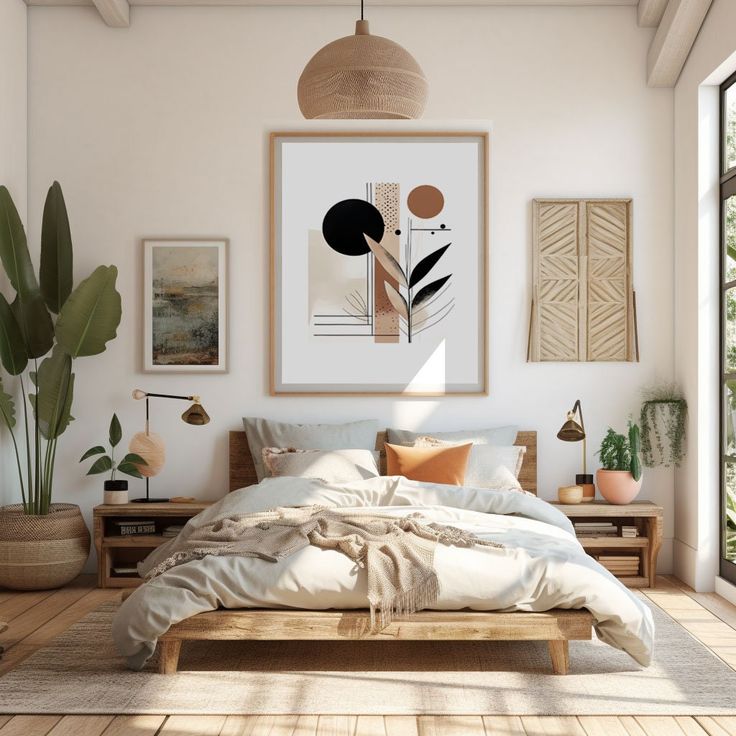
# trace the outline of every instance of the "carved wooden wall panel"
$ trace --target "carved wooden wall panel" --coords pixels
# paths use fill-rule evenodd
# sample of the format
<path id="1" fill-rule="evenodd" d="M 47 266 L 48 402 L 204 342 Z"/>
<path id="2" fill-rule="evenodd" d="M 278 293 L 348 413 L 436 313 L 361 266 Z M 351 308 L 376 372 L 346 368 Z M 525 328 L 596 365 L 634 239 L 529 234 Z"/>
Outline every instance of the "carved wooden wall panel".
<path id="1" fill-rule="evenodd" d="M 631 274 L 631 200 L 535 200 L 533 204 L 533 298 L 529 358 L 535 361 L 628 361 L 636 359 L 633 293 Z"/>

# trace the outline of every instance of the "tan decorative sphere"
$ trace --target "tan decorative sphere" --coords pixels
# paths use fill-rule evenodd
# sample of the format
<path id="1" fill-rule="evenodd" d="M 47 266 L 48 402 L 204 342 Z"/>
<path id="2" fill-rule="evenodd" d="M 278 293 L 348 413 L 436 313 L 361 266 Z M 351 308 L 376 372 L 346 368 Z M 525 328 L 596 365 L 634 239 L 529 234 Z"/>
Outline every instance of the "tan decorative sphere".
<path id="1" fill-rule="evenodd" d="M 329 43 L 315 54 L 307 64 L 298 82 L 298 101 L 301 112 L 308 119 L 413 119 L 421 117 L 425 104 L 428 85 L 422 69 L 410 53 L 398 44 L 385 37 L 370 35 L 367 21 L 359 19 L 356 23 L 356 33 Z"/>
<path id="2" fill-rule="evenodd" d="M 129 446 L 129 452 L 140 455 L 148 464 L 136 466 L 143 477 L 152 477 L 156 475 L 163 469 L 165 462 L 165 444 L 163 438 L 159 435 L 154 433 L 138 432 L 131 439 Z"/>

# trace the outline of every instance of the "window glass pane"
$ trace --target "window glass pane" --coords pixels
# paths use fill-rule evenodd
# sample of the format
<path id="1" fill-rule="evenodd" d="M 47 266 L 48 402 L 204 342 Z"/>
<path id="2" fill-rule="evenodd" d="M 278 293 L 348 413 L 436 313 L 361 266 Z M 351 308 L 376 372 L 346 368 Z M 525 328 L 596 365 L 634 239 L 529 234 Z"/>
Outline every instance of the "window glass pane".
<path id="1" fill-rule="evenodd" d="M 736 166 L 736 83 L 726 90 L 724 102 L 725 108 L 724 112 L 725 134 L 724 148 L 725 158 L 725 171 Z"/>
<path id="2" fill-rule="evenodd" d="M 736 279 L 736 196 L 733 196 L 724 201 L 724 236 L 725 240 L 724 247 L 725 251 L 724 276 L 726 282 L 731 281 Z"/>
<path id="3" fill-rule="evenodd" d="M 727 380 L 723 387 L 723 426 L 724 430 L 723 434 L 724 444 L 723 451 L 727 458 L 730 457 L 736 462 L 736 380 Z"/>
<path id="4" fill-rule="evenodd" d="M 724 472 L 724 512 L 723 516 L 724 528 L 723 541 L 724 539 L 724 558 L 731 561 L 736 561 L 736 463 L 726 462 Z"/>
<path id="5" fill-rule="evenodd" d="M 724 370 L 729 373 L 736 373 L 736 288 L 726 289 L 724 296 Z"/>

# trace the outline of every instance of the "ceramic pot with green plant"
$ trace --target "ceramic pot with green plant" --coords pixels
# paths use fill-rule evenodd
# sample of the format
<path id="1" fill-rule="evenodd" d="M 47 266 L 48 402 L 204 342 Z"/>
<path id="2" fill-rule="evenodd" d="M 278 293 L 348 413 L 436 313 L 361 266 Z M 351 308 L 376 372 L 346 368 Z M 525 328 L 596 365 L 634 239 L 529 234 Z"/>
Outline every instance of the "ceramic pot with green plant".
<path id="1" fill-rule="evenodd" d="M 87 475 L 92 475 L 110 472 L 110 476 L 104 483 L 104 504 L 124 504 L 128 502 L 128 480 L 116 478 L 116 474 L 120 473 L 139 479 L 143 477 L 137 467 L 147 465 L 146 461 L 140 455 L 133 453 L 128 453 L 120 460 L 116 462 L 115 449 L 122 439 L 122 429 L 117 415 L 113 414 L 109 427 L 108 440 L 110 448 L 109 454 L 104 446 L 100 445 L 91 448 L 84 453 L 80 460 L 82 462 L 92 457 L 99 456 L 88 470 Z"/>
<path id="2" fill-rule="evenodd" d="M 628 428 L 628 436 L 616 433 L 610 426 L 598 452 L 602 467 L 596 474 L 598 490 L 606 501 L 613 504 L 624 505 L 634 500 L 640 491 L 642 482 L 640 431 L 637 425 L 629 421 Z"/>
<path id="3" fill-rule="evenodd" d="M 20 504 L 0 510 L 0 585 L 13 588 L 58 587 L 73 579 L 81 570 L 89 552 L 89 533 L 82 534 L 79 525 L 85 526 L 76 505 L 52 504 L 57 443 L 71 422 L 75 386 L 74 361 L 104 352 L 108 342 L 115 338 L 121 317 L 121 300 L 116 288 L 117 268 L 101 265 L 75 287 L 73 280 L 73 251 L 69 221 L 61 186 L 55 181 L 48 191 L 42 216 L 40 266 L 38 278 L 27 244 L 26 233 L 8 189 L 0 185 L 0 261 L 14 293 L 9 301 L 0 292 L 0 420 L 8 430 L 9 444 L 16 466 L 15 487 L 8 489 L 20 498 Z M 68 564 L 54 565 L 61 540 L 72 539 Z M 46 517 L 26 524 L 19 516 Z M 49 574 L 39 577 L 36 573 L 47 565 Z"/>

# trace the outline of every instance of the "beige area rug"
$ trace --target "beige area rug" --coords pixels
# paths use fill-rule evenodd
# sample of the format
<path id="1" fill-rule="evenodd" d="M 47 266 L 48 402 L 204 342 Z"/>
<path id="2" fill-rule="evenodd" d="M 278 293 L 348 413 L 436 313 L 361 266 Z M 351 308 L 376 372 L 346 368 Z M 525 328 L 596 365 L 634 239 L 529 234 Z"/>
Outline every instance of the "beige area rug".
<path id="1" fill-rule="evenodd" d="M 114 649 L 109 633 L 116 604 L 108 604 L 93 612 L 0 680 L 0 713 L 217 714 L 481 714 L 554 715 L 647 714 L 666 715 L 736 715 L 736 672 L 715 656 L 658 607 L 652 605 L 657 628 L 657 646 L 654 665 L 644 670 L 626 655 L 598 642 L 571 642 L 571 673 L 566 676 L 552 676 L 546 644 L 529 642 L 185 642 L 178 675 L 157 675 L 153 660 L 145 672 L 128 671 Z"/>

